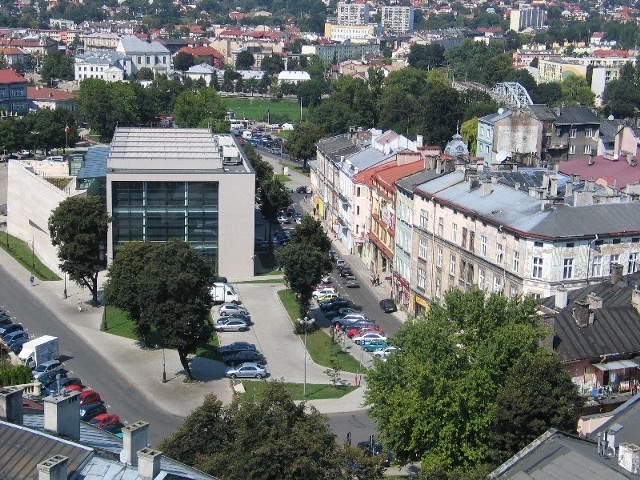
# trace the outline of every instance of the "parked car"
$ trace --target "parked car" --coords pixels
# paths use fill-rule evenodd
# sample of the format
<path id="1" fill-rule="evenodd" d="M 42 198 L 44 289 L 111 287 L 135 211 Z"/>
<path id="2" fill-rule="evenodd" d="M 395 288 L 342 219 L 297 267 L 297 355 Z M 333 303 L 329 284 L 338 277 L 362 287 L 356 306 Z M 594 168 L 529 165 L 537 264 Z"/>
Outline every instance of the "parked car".
<path id="1" fill-rule="evenodd" d="M 7 334 L 18 331 L 20 331 L 24 330 L 23 326 L 20 324 L 9 323 L 0 329 L 0 338 L 4 338 Z"/>
<path id="2" fill-rule="evenodd" d="M 220 316 L 229 316 L 233 314 L 240 314 L 250 316 L 249 312 L 244 306 L 233 303 L 223 303 L 218 309 Z"/>
<path id="3" fill-rule="evenodd" d="M 393 346 L 389 346 L 383 349 L 379 350 L 378 350 L 373 353 L 374 358 L 379 358 L 385 360 L 386 360 L 387 357 L 393 353 L 398 351 L 398 348 Z"/>
<path id="4" fill-rule="evenodd" d="M 60 378 L 66 378 L 68 372 L 62 368 L 57 370 L 47 372 L 41 375 L 38 380 L 44 388 L 49 386 L 49 385 L 57 380 L 57 375 L 60 375 Z"/>
<path id="5" fill-rule="evenodd" d="M 372 340 L 378 340 L 380 339 L 386 341 L 387 337 L 379 333 L 375 332 L 370 332 L 357 336 L 352 338 L 352 339 L 356 344 L 360 345 Z"/>
<path id="6" fill-rule="evenodd" d="M 264 364 L 265 360 L 264 356 L 260 353 L 256 351 L 246 350 L 227 355 L 222 358 L 224 362 L 229 365 L 236 365 L 249 362 L 253 362 L 259 364 Z"/>
<path id="7" fill-rule="evenodd" d="M 88 404 L 103 402 L 98 392 L 89 389 L 81 392 L 79 397 L 80 399 L 80 406 Z"/>
<path id="8" fill-rule="evenodd" d="M 90 420 L 100 414 L 107 413 L 106 406 L 102 403 L 95 403 L 91 404 L 80 406 L 80 420 L 86 422 Z"/>
<path id="9" fill-rule="evenodd" d="M 28 333 L 22 330 L 19 330 L 12 332 L 5 335 L 2 340 L 5 344 L 5 345 L 9 346 L 13 341 L 17 339 L 28 338 Z"/>
<path id="10" fill-rule="evenodd" d="M 386 313 L 396 312 L 397 308 L 395 304 L 392 299 L 382 299 L 379 304 L 382 310 Z"/>
<path id="11" fill-rule="evenodd" d="M 59 360 L 55 359 L 47 362 L 44 362 L 40 364 L 33 370 L 32 375 L 34 379 L 39 379 L 40 376 L 45 373 L 61 369 L 62 364 Z"/>
<path id="12" fill-rule="evenodd" d="M 220 354 L 223 356 L 230 354 L 235 353 L 242 351 L 256 351 L 256 345 L 251 343 L 245 342 L 235 342 L 228 345 L 222 346 L 219 349 Z"/>
<path id="13" fill-rule="evenodd" d="M 345 287 L 348 288 L 359 288 L 360 286 L 358 280 L 353 276 L 348 276 L 347 278 L 346 276 Z"/>
<path id="14" fill-rule="evenodd" d="M 348 307 L 344 307 L 340 308 L 336 309 L 338 310 L 329 311 L 325 313 L 325 317 L 329 320 L 330 320 L 337 317 L 341 317 L 350 313 L 359 313 L 358 310 Z"/>
<path id="15" fill-rule="evenodd" d="M 301 186 L 296 189 L 296 193 L 302 194 L 306 194 L 310 193 L 310 187 L 306 186 Z"/>
<path id="16" fill-rule="evenodd" d="M 331 311 L 342 308 L 350 308 L 358 310 L 358 307 L 351 301 L 340 297 L 324 302 L 319 302 L 319 306 L 322 311 L 325 312 Z"/>
<path id="17" fill-rule="evenodd" d="M 362 349 L 368 352 L 373 352 L 387 348 L 389 346 L 388 343 L 384 340 L 378 339 L 374 339 L 376 340 L 371 340 L 366 343 L 367 344 L 362 345 Z"/>
<path id="18" fill-rule="evenodd" d="M 8 346 L 11 351 L 15 354 L 19 354 L 22 349 L 22 345 L 30 340 L 28 339 L 30 338 L 19 338 L 21 339 L 16 339 Z"/>
<path id="19" fill-rule="evenodd" d="M 333 323 L 339 323 L 343 326 L 352 324 L 357 321 L 370 321 L 364 314 L 360 313 L 350 313 L 340 317 L 336 317 L 333 319 Z"/>
<path id="20" fill-rule="evenodd" d="M 334 292 L 329 292 L 318 295 L 315 297 L 318 302 L 324 302 L 339 297 L 339 294 Z"/>
<path id="21" fill-rule="evenodd" d="M 103 430 L 107 427 L 115 425 L 121 425 L 120 421 L 119 416 L 114 414 L 104 413 L 97 415 L 91 419 L 88 423 L 93 426 Z"/>
<path id="22" fill-rule="evenodd" d="M 291 221 L 290 217 L 283 215 L 279 216 L 277 218 L 278 223 L 283 224 L 290 224 L 291 222 Z"/>
<path id="23" fill-rule="evenodd" d="M 346 267 L 341 268 L 339 272 L 339 275 L 344 278 L 348 277 L 349 276 L 353 276 L 353 273 L 350 267 L 348 266 L 344 266 Z"/>
<path id="24" fill-rule="evenodd" d="M 70 377 L 72 378 L 67 377 L 65 372 L 65 376 L 60 378 L 59 381 L 55 378 L 47 385 L 42 388 L 42 394 L 47 396 L 55 394 L 59 391 L 62 393 L 69 393 L 75 390 L 82 390 L 83 386 L 81 380 L 78 378 Z M 52 373 L 56 373 L 55 371 Z"/>
<path id="25" fill-rule="evenodd" d="M 336 293 L 336 287 L 334 286 L 322 286 L 313 291 L 312 295 L 314 298 L 318 298 L 320 296 L 327 294 L 332 294 Z"/>
<path id="26" fill-rule="evenodd" d="M 256 378 L 260 379 L 265 378 L 268 374 L 266 367 L 259 365 L 255 363 L 245 363 L 234 367 L 228 368 L 225 372 L 225 376 L 231 378 Z"/>
<path id="27" fill-rule="evenodd" d="M 385 466 L 389 466 L 394 457 L 394 454 L 390 452 L 385 453 L 381 444 L 377 442 L 376 443 L 373 439 L 369 441 L 358 442 L 357 447 L 365 451 L 366 454 L 372 456 L 383 456 L 384 460 L 383 463 Z"/>
<path id="28" fill-rule="evenodd" d="M 0 316 L 0 328 L 3 328 L 8 325 L 12 324 L 12 320 L 11 317 L 7 316 Z"/>
<path id="29" fill-rule="evenodd" d="M 234 319 L 239 319 L 245 321 L 249 326 L 252 325 L 251 317 L 248 315 L 243 314 L 239 313 L 233 313 L 230 315 L 221 317 L 219 318 L 229 319 L 233 318 Z"/>
<path id="30" fill-rule="evenodd" d="M 371 322 L 360 321 L 348 326 L 345 332 L 348 338 L 352 338 L 365 333 L 372 332 L 376 332 L 384 334 L 383 329 Z"/>
<path id="31" fill-rule="evenodd" d="M 247 323 L 243 320 L 236 318 L 232 317 L 224 318 L 224 317 L 217 320 L 216 324 L 214 325 L 214 329 L 218 332 L 230 332 L 235 331 L 244 332 L 249 328 Z"/>
<path id="32" fill-rule="evenodd" d="M 336 268 L 340 269 L 344 267 L 345 267 L 346 263 L 345 260 L 341 259 L 337 259 L 336 262 Z"/>

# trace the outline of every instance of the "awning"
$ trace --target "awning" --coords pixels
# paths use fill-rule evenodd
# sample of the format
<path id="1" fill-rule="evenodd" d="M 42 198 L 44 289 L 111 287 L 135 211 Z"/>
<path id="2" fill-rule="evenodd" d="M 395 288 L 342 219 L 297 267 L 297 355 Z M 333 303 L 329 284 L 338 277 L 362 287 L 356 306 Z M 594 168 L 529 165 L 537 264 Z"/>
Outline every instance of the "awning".
<path id="1" fill-rule="evenodd" d="M 606 363 L 602 363 L 594 364 L 593 366 L 598 369 L 602 371 L 607 371 L 618 370 L 628 368 L 635 368 L 639 366 L 635 361 L 627 360 L 622 360 L 620 361 L 615 361 Z"/>

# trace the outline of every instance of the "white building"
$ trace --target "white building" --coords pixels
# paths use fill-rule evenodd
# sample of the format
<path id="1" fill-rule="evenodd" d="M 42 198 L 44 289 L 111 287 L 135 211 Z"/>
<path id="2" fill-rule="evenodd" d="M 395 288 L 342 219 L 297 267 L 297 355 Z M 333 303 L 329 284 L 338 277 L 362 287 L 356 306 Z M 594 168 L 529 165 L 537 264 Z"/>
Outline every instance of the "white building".
<path id="1" fill-rule="evenodd" d="M 517 32 L 519 32 L 525 29 L 530 28 L 537 30 L 543 28 L 546 20 L 546 11 L 539 8 L 533 8 L 522 4 L 520 9 L 512 9 L 510 15 L 510 30 Z"/>
<path id="2" fill-rule="evenodd" d="M 404 6 L 395 5 L 391 6 L 382 6 L 381 21 L 383 29 L 388 33 L 403 34 L 412 32 L 414 27 L 414 8 L 410 6 Z"/>
<path id="3" fill-rule="evenodd" d="M 195 81 L 202 79 L 209 85 L 209 84 L 213 78 L 218 76 L 218 71 L 213 67 L 205 63 L 194 65 L 184 72 L 184 76 L 189 78 Z"/>
<path id="4" fill-rule="evenodd" d="M 300 71 L 283 71 L 278 74 L 278 84 L 281 85 L 286 83 L 289 84 L 296 84 L 303 81 L 309 81 L 311 78 L 308 72 Z"/>
<path id="5" fill-rule="evenodd" d="M 120 52 L 109 50 L 100 50 L 76 55 L 74 63 L 75 80 L 79 82 L 88 78 L 95 78 L 110 82 L 124 81 L 131 72 L 132 63 L 130 57 Z"/>
<path id="6" fill-rule="evenodd" d="M 120 38 L 116 51 L 117 51 L 131 58 L 131 69 L 130 73 L 137 73 L 141 68 L 146 67 L 152 70 L 156 74 L 162 74 L 169 75 L 172 68 L 171 63 L 171 55 L 168 49 L 160 43 L 156 41 L 147 42 L 132 36 Z"/>
<path id="7" fill-rule="evenodd" d="M 337 23 L 340 25 L 364 25 L 369 23 L 369 7 L 368 3 L 357 4 L 353 3 L 339 2 L 337 6 L 336 15 Z"/>

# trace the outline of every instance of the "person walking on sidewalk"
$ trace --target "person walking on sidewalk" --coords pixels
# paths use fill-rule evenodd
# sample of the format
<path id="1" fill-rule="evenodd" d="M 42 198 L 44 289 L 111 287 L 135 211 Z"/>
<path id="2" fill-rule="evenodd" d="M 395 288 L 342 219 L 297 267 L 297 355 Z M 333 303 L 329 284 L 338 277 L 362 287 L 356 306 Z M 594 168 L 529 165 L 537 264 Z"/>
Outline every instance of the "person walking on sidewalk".
<path id="1" fill-rule="evenodd" d="M 32 287 L 33 285 L 34 287 L 35 278 L 33 274 L 31 272 L 29 280 Z"/>

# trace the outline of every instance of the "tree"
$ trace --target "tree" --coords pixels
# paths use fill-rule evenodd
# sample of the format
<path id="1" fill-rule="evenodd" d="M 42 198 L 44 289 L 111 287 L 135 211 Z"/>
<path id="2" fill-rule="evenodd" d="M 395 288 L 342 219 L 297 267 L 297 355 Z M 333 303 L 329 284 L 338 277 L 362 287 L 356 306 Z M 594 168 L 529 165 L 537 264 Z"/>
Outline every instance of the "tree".
<path id="1" fill-rule="evenodd" d="M 557 82 L 547 82 L 545 83 L 541 83 L 536 86 L 530 94 L 533 102 L 537 104 L 545 104 L 549 106 L 555 106 L 560 104 L 563 97 L 561 84 Z"/>
<path id="2" fill-rule="evenodd" d="M 187 70 L 191 67 L 195 65 L 195 60 L 193 55 L 189 53 L 185 52 L 179 52 L 173 57 L 174 68 L 179 71 L 183 71 L 183 72 Z"/>
<path id="3" fill-rule="evenodd" d="M 286 141 L 285 146 L 290 155 L 297 157 L 303 160 L 303 168 L 306 168 L 308 159 L 312 158 L 316 153 L 316 143 L 325 135 L 320 127 L 313 123 L 306 121 L 297 126 Z"/>
<path id="4" fill-rule="evenodd" d="M 328 253 L 322 251 L 312 244 L 300 242 L 292 242 L 276 251 L 277 260 L 283 271 L 285 280 L 289 286 L 297 295 L 297 299 L 299 307 L 300 318 L 304 318 L 308 312 L 314 289 L 319 284 L 322 277 L 331 270 L 332 266 Z"/>
<path id="5" fill-rule="evenodd" d="M 78 138 L 76 122 L 72 112 L 66 109 L 59 109 L 51 110 L 47 108 L 42 108 L 26 115 L 22 120 L 21 130 L 25 132 L 30 132 L 30 139 L 34 140 L 28 144 L 42 148 L 47 152 L 54 148 L 64 148 L 68 145 L 74 145 Z M 64 130 L 68 127 L 68 131 Z"/>
<path id="6" fill-rule="evenodd" d="M 489 461 L 491 454 L 491 427 L 495 411 L 497 394 L 504 385 L 512 368 L 523 356 L 534 352 L 543 333 L 537 322 L 535 299 L 527 298 L 508 299 L 497 292 L 485 298 L 485 292 L 473 287 L 469 291 L 452 290 L 446 293 L 443 305 L 432 305 L 425 319 L 404 325 L 394 334 L 393 343 L 402 351 L 401 355 L 391 356 L 386 363 L 379 362 L 367 374 L 368 390 L 365 394 L 366 403 L 372 406 L 371 414 L 376 421 L 384 445 L 402 462 L 421 457 L 424 468 L 442 467 L 446 470 L 456 467 L 471 468 Z M 541 390 L 537 396 L 551 394 Z"/>
<path id="7" fill-rule="evenodd" d="M 53 245 L 58 247 L 58 257 L 61 262 L 60 267 L 62 271 L 69 275 L 70 280 L 82 287 L 86 287 L 91 291 L 93 304 L 98 305 L 98 273 L 102 268 L 104 263 L 102 252 L 106 242 L 106 236 L 110 217 L 104 208 L 99 198 L 92 196 L 75 196 L 68 198 L 59 204 L 49 217 L 48 226 Z"/>
<path id="8" fill-rule="evenodd" d="M 625 79 L 611 80 L 606 86 L 603 95 L 604 113 L 612 114 L 617 118 L 625 118 L 634 117 L 640 106 L 640 91 L 635 81 Z"/>
<path id="9" fill-rule="evenodd" d="M 246 50 L 243 50 L 237 54 L 235 66 L 237 70 L 249 70 L 255 64 L 255 59 L 252 53 Z"/>
<path id="10" fill-rule="evenodd" d="M 273 52 L 270 56 L 266 56 L 262 59 L 260 68 L 270 76 L 272 76 L 284 70 L 284 61 L 281 56 Z"/>
<path id="11" fill-rule="evenodd" d="M 593 106 L 595 97 L 595 95 L 591 90 L 585 78 L 580 77 L 576 75 L 569 75 L 561 81 L 562 98 L 567 106 Z"/>
<path id="12" fill-rule="evenodd" d="M 329 253 L 332 244 L 325 232 L 323 225 L 320 221 L 307 214 L 302 217 L 301 223 L 296 225 L 292 233 L 292 242 L 295 243 L 308 244 L 327 254 Z"/>
<path id="13" fill-rule="evenodd" d="M 148 67 L 143 67 L 138 70 L 138 71 L 135 76 L 136 80 L 139 81 L 149 81 L 153 80 L 154 76 L 154 73 L 152 69 Z"/>
<path id="14" fill-rule="evenodd" d="M 323 416 L 314 408 L 307 409 L 304 403 L 295 404 L 280 381 L 266 382 L 266 387 L 260 399 L 254 402 L 235 398 L 229 406 L 222 406 L 221 402 L 211 395 L 207 396 L 203 405 L 192 412 L 178 430 L 160 443 L 159 448 L 167 455 L 207 473 L 228 480 L 258 479 L 262 480 L 331 479 L 339 478 L 343 457 Z M 237 452 L 251 452 L 251 456 L 241 455 Z"/>
<path id="15" fill-rule="evenodd" d="M 469 153 L 474 156 L 476 152 L 477 135 L 478 125 L 478 121 L 477 116 L 462 123 L 460 130 L 461 135 L 467 144 L 469 148 Z"/>
<path id="16" fill-rule="evenodd" d="M 208 87 L 193 91 L 188 90 L 181 93 L 176 100 L 173 113 L 176 124 L 183 128 L 205 127 L 210 125 L 213 131 L 223 132 L 228 131 L 228 126 L 224 120 L 227 109 L 226 103 L 218 94 L 214 89 Z"/>
<path id="17" fill-rule="evenodd" d="M 411 46 L 410 52 L 408 58 L 408 62 L 410 66 L 419 69 L 427 70 L 440 67 L 444 64 L 445 60 L 444 51 L 445 53 L 444 47 L 436 43 L 425 45 L 415 44 Z"/>
<path id="18" fill-rule="evenodd" d="M 493 433 L 491 441 L 496 462 L 500 463 L 512 456 L 550 428 L 554 428 L 571 433 L 576 432 L 580 408 L 583 402 L 568 372 L 551 352 L 541 351 L 525 355 L 519 359 L 507 376 L 504 386 L 498 394 L 496 401 L 496 407 L 491 429 Z"/>
<path id="19" fill-rule="evenodd" d="M 269 220 L 275 220 L 277 214 L 280 209 L 285 208 L 291 204 L 291 195 L 287 192 L 283 183 L 275 175 L 262 181 L 260 188 L 260 210 L 264 217 Z"/>
<path id="20" fill-rule="evenodd" d="M 250 144 L 246 143 L 242 145 L 244 151 L 255 172 L 256 184 L 256 192 L 259 186 L 264 184 L 269 180 L 273 178 L 274 172 L 273 166 L 256 153 L 253 147 Z"/>
<path id="21" fill-rule="evenodd" d="M 58 51 L 56 51 L 47 55 L 45 59 L 40 72 L 43 83 L 50 85 L 52 80 L 74 80 L 74 72 L 73 59 Z"/>
<path id="22" fill-rule="evenodd" d="M 150 332 L 155 331 L 163 340 L 163 347 L 176 348 L 188 379 L 192 378 L 187 355 L 208 342 L 212 332 L 209 318 L 209 310 L 211 302 L 210 289 L 214 280 L 213 273 L 204 258 L 182 240 L 173 240 L 165 243 L 134 243 L 123 246 L 109 267 L 109 279 L 105 287 L 106 298 L 109 303 L 125 310 L 136 324 L 136 332 L 139 338 L 148 344 Z"/>

